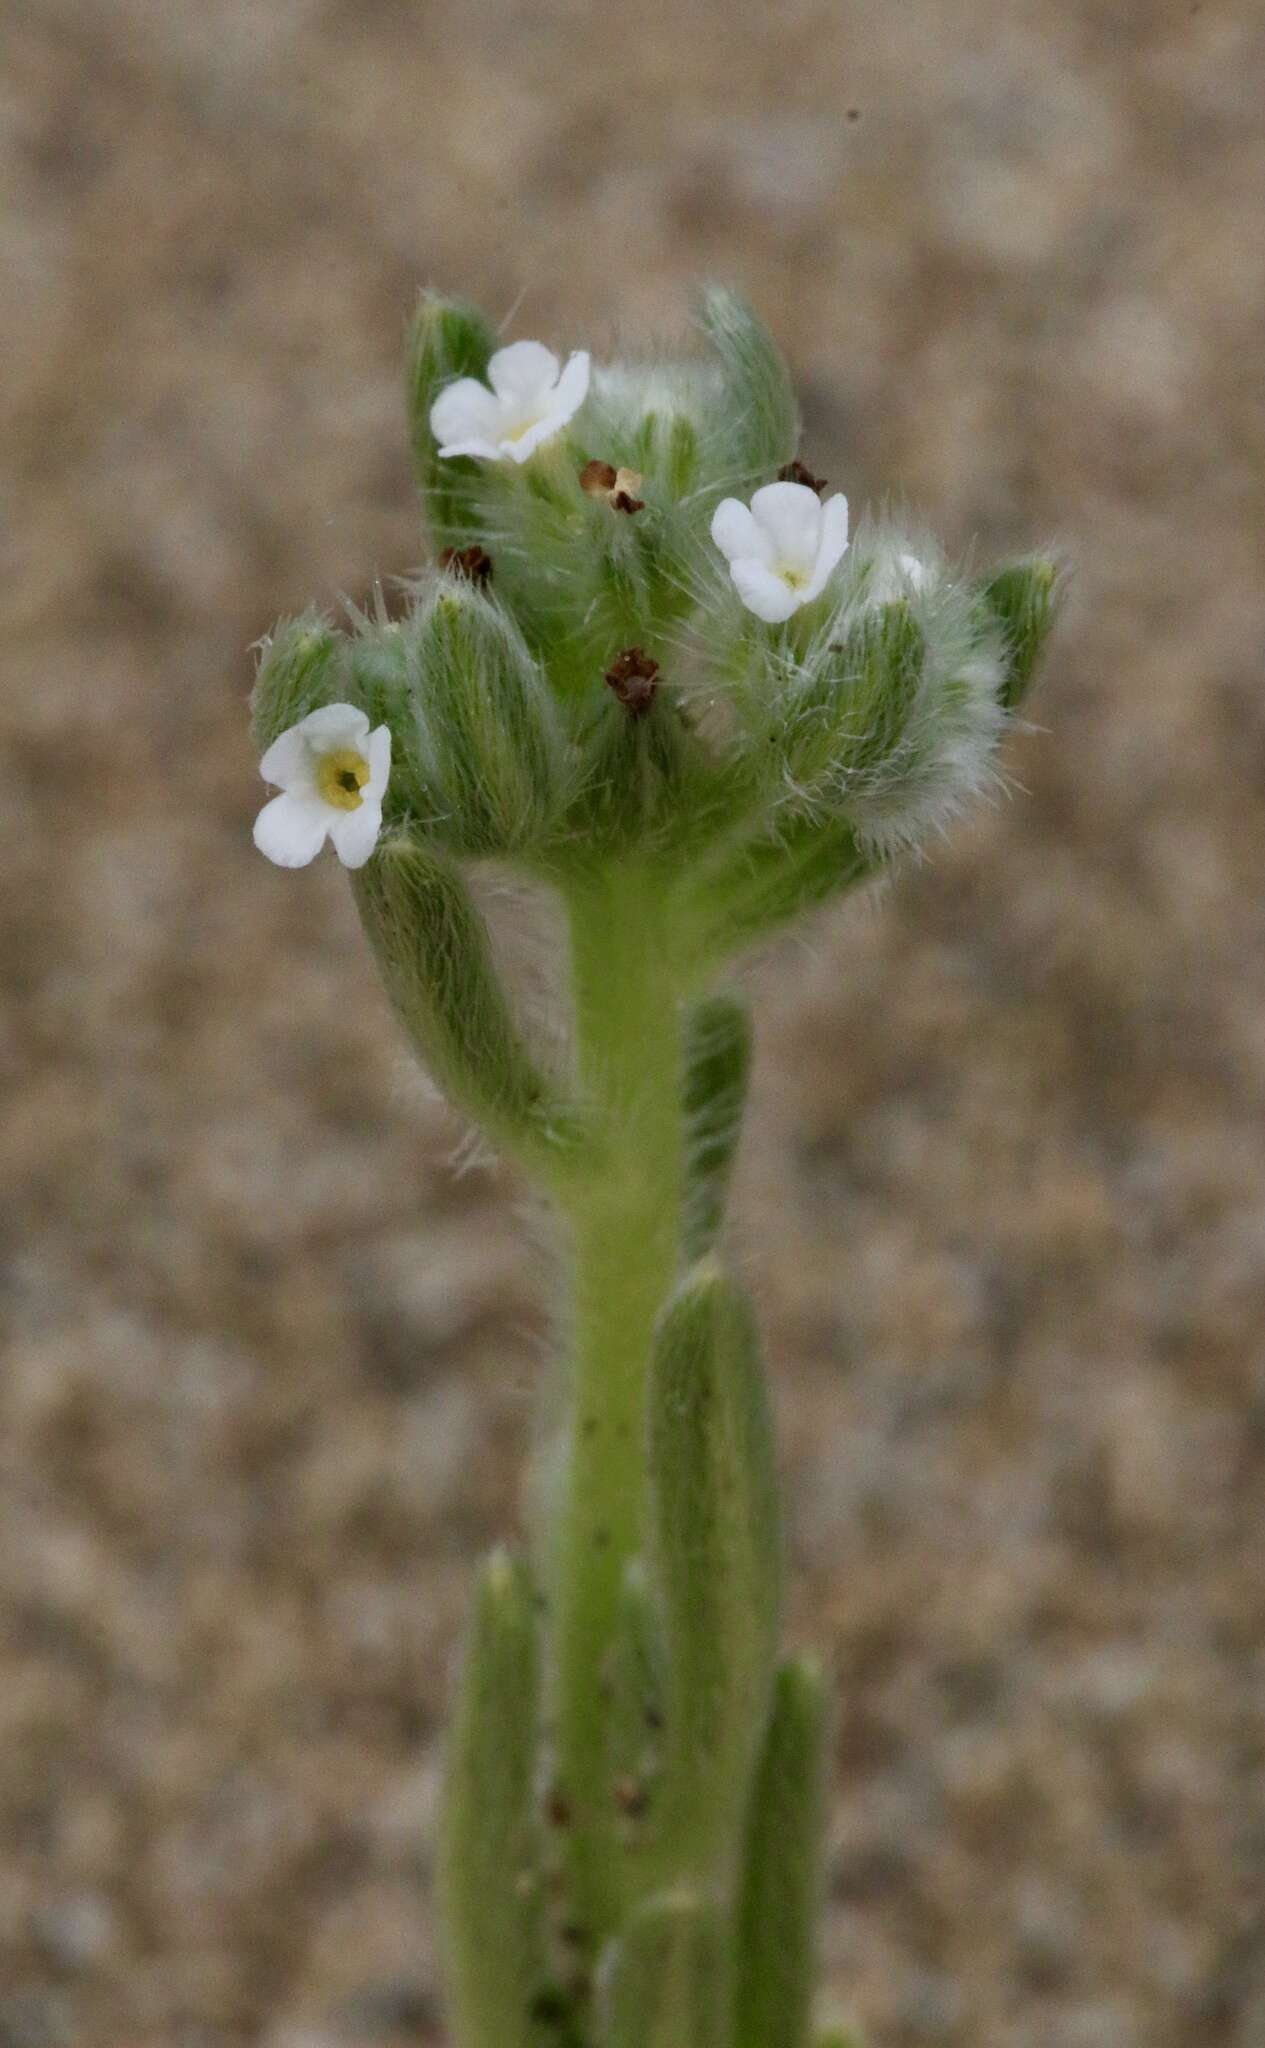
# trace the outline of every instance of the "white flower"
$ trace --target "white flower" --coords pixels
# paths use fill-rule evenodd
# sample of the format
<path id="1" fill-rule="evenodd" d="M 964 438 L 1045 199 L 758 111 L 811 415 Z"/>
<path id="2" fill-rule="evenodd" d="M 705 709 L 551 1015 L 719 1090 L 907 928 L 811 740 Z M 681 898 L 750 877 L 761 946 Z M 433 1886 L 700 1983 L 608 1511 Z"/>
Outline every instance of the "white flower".
<path id="1" fill-rule="evenodd" d="M 781 622 L 819 594 L 849 545 L 847 498 L 836 492 L 824 504 L 807 484 L 777 481 L 756 491 L 749 507 L 731 497 L 718 504 L 711 523 L 711 537 L 729 562 L 731 578 L 747 608 L 767 622 Z"/>
<path id="2" fill-rule="evenodd" d="M 492 354 L 488 367 L 489 387 L 474 378 L 461 378 L 442 391 L 431 407 L 430 424 L 442 457 L 475 456 L 489 460 L 510 459 L 520 464 L 565 426 L 583 403 L 589 388 L 590 354 L 575 351 L 561 371 L 557 357 L 539 342 L 522 340 Z"/>
<path id="3" fill-rule="evenodd" d="M 382 804 L 390 769 L 391 733 L 385 724 L 370 732 L 368 716 L 354 706 L 342 702 L 315 710 L 281 735 L 265 752 L 259 767 L 263 779 L 282 790 L 260 812 L 254 824 L 254 843 L 272 862 L 293 869 L 311 863 L 329 835 L 340 861 L 348 868 L 362 867 L 374 849 L 382 824 Z"/>

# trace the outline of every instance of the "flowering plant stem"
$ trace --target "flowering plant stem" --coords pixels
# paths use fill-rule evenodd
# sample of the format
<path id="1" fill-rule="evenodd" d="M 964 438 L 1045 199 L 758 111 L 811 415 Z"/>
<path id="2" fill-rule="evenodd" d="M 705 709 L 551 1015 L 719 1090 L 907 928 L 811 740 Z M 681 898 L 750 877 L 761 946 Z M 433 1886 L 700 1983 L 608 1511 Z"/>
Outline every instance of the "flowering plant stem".
<path id="1" fill-rule="evenodd" d="M 679 1259 L 683 1165 L 680 1000 L 660 879 L 639 865 L 596 870 L 568 889 L 578 1079 L 594 1114 L 594 1146 L 565 1197 L 574 1253 L 575 1315 L 564 1472 L 554 1548 L 554 1671 L 558 1772 L 570 1810 L 567 1859 L 572 1908 L 597 1937 L 610 1929 L 616 1909 L 603 1664 L 611 1645 L 625 1567 L 644 1545 L 647 1496 L 647 1382 L 654 1324 L 674 1281 Z"/>
<path id="2" fill-rule="evenodd" d="M 560 1429 L 540 1450 L 534 1558 L 495 1553 L 480 1576 L 449 1736 L 435 1871 L 455 2048 L 809 2048 L 829 1733 L 826 1684 L 811 1659 L 779 1659 L 781 1545 L 768 1388 L 751 1309 L 717 1255 L 751 1052 L 745 1007 L 708 985 L 740 951 L 881 872 L 989 786 L 999 739 L 1030 681 L 1057 604 L 1058 563 L 1037 555 L 1003 564 L 983 580 L 885 521 L 850 527 L 847 502 L 797 460 L 797 414 L 785 364 L 749 307 L 710 287 L 699 320 L 710 354 L 680 363 L 603 364 L 498 337 L 478 309 L 427 293 L 409 334 L 409 425 L 436 561 L 411 584 L 404 617 L 354 615 L 350 635 L 309 612 L 264 643 L 252 706 L 264 778 L 279 790 L 256 819 L 256 844 L 278 866 L 306 866 L 328 839 L 346 867 L 390 1003 L 416 1052 L 461 1110 L 549 1191 L 569 1235 L 574 1288 Z M 568 918 L 573 1059 L 562 1072 L 524 1030 L 469 876 L 485 862 L 549 886 Z"/>

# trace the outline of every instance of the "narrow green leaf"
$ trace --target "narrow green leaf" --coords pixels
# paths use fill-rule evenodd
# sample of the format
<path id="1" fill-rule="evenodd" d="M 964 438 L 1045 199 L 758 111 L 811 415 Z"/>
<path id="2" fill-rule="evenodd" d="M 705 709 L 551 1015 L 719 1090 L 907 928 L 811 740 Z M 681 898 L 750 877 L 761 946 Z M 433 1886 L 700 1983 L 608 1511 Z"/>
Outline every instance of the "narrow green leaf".
<path id="1" fill-rule="evenodd" d="M 711 1259 L 687 1274 L 663 1315 L 652 1362 L 650 1396 L 651 1479 L 658 1573 L 664 1604 L 669 1663 L 668 1758 L 664 1798 L 663 1867 L 678 1872 L 724 1869 L 736 1851 L 751 1767 L 767 1713 L 778 1631 L 781 1559 L 771 1416 L 755 1326 L 746 1299 Z"/>
<path id="2" fill-rule="evenodd" d="M 741 1123 L 751 1063 L 751 1027 L 748 1007 L 734 997 L 723 994 L 699 1000 L 688 1013 L 684 1028 L 685 1076 L 686 1175 L 684 1255 L 691 1264 L 711 1251 L 720 1232 Z"/>
<path id="3" fill-rule="evenodd" d="M 423 1061 L 457 1104 L 512 1150 L 524 1153 L 545 1172 L 560 1167 L 579 1138 L 575 1116 L 538 1069 L 515 1027 L 492 955 L 486 926 L 457 868 L 402 829 L 384 837 L 374 858 L 352 877 L 357 903 L 393 1008 Z"/>
<path id="4" fill-rule="evenodd" d="M 437 1853 L 437 1884 L 446 1972 L 455 2038 L 466 2048 L 537 2048 L 547 2035 L 536 2016 L 547 1981 L 541 1859 L 536 1808 L 539 1696 L 537 1631 L 532 1592 L 525 1569 L 502 1552 L 490 1559 L 480 1581 L 448 1742 L 445 1785 Z"/>
<path id="5" fill-rule="evenodd" d="M 825 1810 L 828 1704 L 822 1676 L 816 1664 L 801 1659 L 785 1663 L 779 1671 L 746 1831 L 745 1858 L 737 1921 L 738 1941 L 735 2048 L 806 2048 L 813 1990 Z"/>
<path id="6" fill-rule="evenodd" d="M 657 1896 L 639 1910 L 613 1946 L 604 1968 L 598 1996 L 598 2039 L 602 2048 L 727 2048 L 727 1963 L 717 1915 L 712 1907 L 687 1892 Z"/>

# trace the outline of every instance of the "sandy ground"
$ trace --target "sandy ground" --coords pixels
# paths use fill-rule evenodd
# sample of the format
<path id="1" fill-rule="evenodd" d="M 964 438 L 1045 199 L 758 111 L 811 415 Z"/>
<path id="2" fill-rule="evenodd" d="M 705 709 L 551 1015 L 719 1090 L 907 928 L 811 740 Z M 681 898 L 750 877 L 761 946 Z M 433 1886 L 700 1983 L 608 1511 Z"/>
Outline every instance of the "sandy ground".
<path id="1" fill-rule="evenodd" d="M 892 492 L 985 551 L 1062 534 L 1080 563 L 1074 609 L 1010 765 L 1017 788 L 872 908 L 841 908 L 752 970 L 761 1047 L 735 1234 L 776 1362 L 796 1589 L 793 1632 L 828 1644 L 844 1676 L 825 1962 L 829 1993 L 886 2048 L 1258 2048 L 1265 2035 L 1265 763 L 1262 362 L 1265 28 L 1247 0 L 989 0 L 733 8 L 708 0 L 597 8 L 563 0 L 29 0 L 3 15 L 3 710 L 0 1264 L 0 2043 L 11 2048 L 396 2048 L 440 2039 L 427 1880 L 444 1681 L 476 1556 L 511 1525 L 545 1318 L 540 1259 L 509 1175 L 452 1170 L 459 1131 L 404 1063 L 336 867 L 277 873 L 248 843 L 259 787 L 244 721 L 250 644 L 277 615 L 410 567 L 421 551 L 399 413 L 400 335 L 419 281 L 457 286 L 561 345 L 682 326 L 698 272 L 744 284 L 770 316 L 803 384 L 811 460 L 858 503 Z"/>

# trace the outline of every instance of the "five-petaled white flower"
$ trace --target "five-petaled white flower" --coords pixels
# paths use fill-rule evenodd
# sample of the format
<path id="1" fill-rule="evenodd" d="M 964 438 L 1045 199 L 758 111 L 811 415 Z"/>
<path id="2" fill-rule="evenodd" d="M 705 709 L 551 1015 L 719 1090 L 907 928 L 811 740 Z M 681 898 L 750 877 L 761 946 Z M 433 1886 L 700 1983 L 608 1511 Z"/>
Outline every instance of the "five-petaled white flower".
<path id="1" fill-rule="evenodd" d="M 541 445 L 557 434 L 577 412 L 588 392 L 591 360 L 588 352 L 574 352 L 561 370 L 556 356 L 539 342 L 523 340 L 493 353 L 488 366 L 489 387 L 474 378 L 461 378 L 442 391 L 431 408 L 430 423 L 441 457 L 474 456 L 489 460 L 509 459 L 521 464 Z"/>
<path id="2" fill-rule="evenodd" d="M 848 547 L 848 510 L 845 496 L 836 492 L 823 504 L 814 490 L 803 484 L 779 480 L 756 491 L 749 507 L 731 497 L 718 504 L 711 523 L 712 540 L 728 560 L 731 578 L 747 608 L 768 623 L 781 622 L 819 594 Z"/>
<path id="3" fill-rule="evenodd" d="M 254 822 L 254 844 L 273 862 L 293 869 L 311 863 L 329 835 L 339 858 L 347 868 L 361 868 L 372 853 L 382 826 L 382 802 L 390 770 L 391 732 L 385 724 L 370 732 L 368 716 L 351 704 L 339 703 L 317 709 L 280 735 L 262 756 L 261 777 L 282 791 L 265 805 Z"/>

